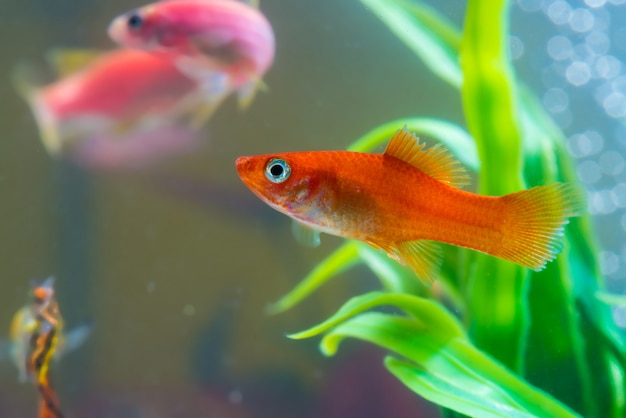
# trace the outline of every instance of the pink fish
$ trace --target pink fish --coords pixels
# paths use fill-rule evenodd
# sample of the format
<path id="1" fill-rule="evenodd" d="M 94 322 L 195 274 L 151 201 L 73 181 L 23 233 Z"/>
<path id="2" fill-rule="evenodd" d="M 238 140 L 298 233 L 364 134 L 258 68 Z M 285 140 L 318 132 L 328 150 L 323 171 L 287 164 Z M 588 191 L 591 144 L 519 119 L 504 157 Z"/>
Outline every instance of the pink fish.
<path id="1" fill-rule="evenodd" d="M 114 19 L 108 29 L 110 37 L 119 44 L 126 47 L 182 54 L 177 64 L 181 70 L 190 76 L 202 81 L 213 78 L 216 71 L 228 74 L 231 88 L 238 90 L 241 103 L 245 105 L 251 101 L 262 77 L 272 64 L 275 46 L 274 34 L 270 24 L 261 12 L 247 4 L 234 0 L 173 0 L 154 3 L 126 13 Z"/>
<path id="2" fill-rule="evenodd" d="M 24 87 L 26 83 L 22 82 L 22 90 L 34 112 L 44 144 L 51 154 L 57 155 L 82 137 L 105 132 L 115 134 L 129 129 L 137 124 L 160 124 L 182 113 L 183 108 L 198 91 L 198 84 L 179 71 L 170 55 L 157 55 L 135 50 L 116 50 L 106 53 L 91 53 L 90 63 L 83 68 L 53 83 L 41 88 Z M 73 60 L 73 52 L 67 52 L 60 60 L 67 62 Z"/>

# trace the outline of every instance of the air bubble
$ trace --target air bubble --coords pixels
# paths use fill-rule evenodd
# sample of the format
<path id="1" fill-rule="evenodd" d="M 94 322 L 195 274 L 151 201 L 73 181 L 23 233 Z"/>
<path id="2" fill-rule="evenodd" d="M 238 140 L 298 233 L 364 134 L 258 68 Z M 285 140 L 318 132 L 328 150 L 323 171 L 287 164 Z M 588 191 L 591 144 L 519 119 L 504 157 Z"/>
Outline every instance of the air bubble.
<path id="1" fill-rule="evenodd" d="M 573 55 L 572 59 L 575 61 L 579 61 L 583 62 L 588 65 L 590 64 L 593 59 L 595 54 L 589 46 L 585 43 L 577 44 L 573 49 Z"/>
<path id="2" fill-rule="evenodd" d="M 572 13 L 571 7 L 566 1 L 558 0 L 551 3 L 548 7 L 546 11 L 548 16 L 552 22 L 558 25 L 564 24 L 568 22 Z"/>
<path id="3" fill-rule="evenodd" d="M 614 118 L 620 118 L 626 115 L 626 100 L 625 96 L 621 93 L 613 92 L 606 97 L 603 101 L 602 104 L 605 110 L 608 115 Z"/>
<path id="4" fill-rule="evenodd" d="M 611 81 L 611 86 L 612 90 L 619 93 L 623 95 L 626 94 L 626 76 L 620 76 Z"/>
<path id="5" fill-rule="evenodd" d="M 604 153 L 599 157 L 599 162 L 601 170 L 605 174 L 614 176 L 619 174 L 623 171 L 624 165 L 624 160 L 622 156 L 617 152 L 612 150 Z"/>
<path id="6" fill-rule="evenodd" d="M 614 202 L 618 207 L 622 208 L 626 208 L 626 183 L 620 183 L 614 187 L 612 191 L 613 191 L 613 196 Z M 626 220 L 626 215 L 622 219 L 622 226 L 625 230 L 626 228 L 624 224 Z"/>
<path id="7" fill-rule="evenodd" d="M 511 35 L 509 38 L 509 48 L 511 59 L 516 60 L 522 57 L 524 53 L 524 43 L 519 37 Z"/>
<path id="8" fill-rule="evenodd" d="M 590 80 L 591 76 L 590 70 L 588 65 L 584 62 L 580 61 L 575 61 L 567 67 L 565 75 L 568 82 L 575 86 L 581 86 L 585 84 Z"/>
<path id="9" fill-rule="evenodd" d="M 613 56 L 609 55 L 605 55 L 598 58 L 595 63 L 595 68 L 597 76 L 608 80 L 612 79 L 618 76 L 621 70 L 621 63 L 618 59 Z"/>
<path id="10" fill-rule="evenodd" d="M 543 0 L 517 0 L 517 3 L 519 7 L 523 10 L 527 12 L 533 12 L 537 11 L 541 9 L 542 1 Z"/>
<path id="11" fill-rule="evenodd" d="M 563 111 L 558 113 L 553 114 L 552 116 L 557 125 L 563 130 L 565 130 L 569 128 L 572 122 L 573 116 L 572 118 L 572 113 L 567 109 Z"/>
<path id="12" fill-rule="evenodd" d="M 616 48 L 621 50 L 624 51 L 626 50 L 626 27 L 622 26 L 613 32 L 612 39 L 613 43 L 612 43 Z"/>
<path id="13" fill-rule="evenodd" d="M 604 6 L 607 0 L 585 0 L 585 4 L 590 7 L 593 8 L 598 8 Z"/>
<path id="14" fill-rule="evenodd" d="M 578 166 L 577 171 L 578 176 L 581 181 L 587 184 L 592 184 L 598 182 L 602 176 L 601 171 L 599 165 L 596 161 L 588 160 L 583 162 Z"/>
<path id="15" fill-rule="evenodd" d="M 547 46 L 547 51 L 551 58 L 558 61 L 565 60 L 571 58 L 573 51 L 572 43 L 569 39 L 563 36 L 554 36 L 548 41 Z"/>
<path id="16" fill-rule="evenodd" d="M 558 88 L 551 88 L 544 93 L 543 99 L 543 103 L 546 109 L 551 113 L 557 113 L 565 111 L 569 105 L 569 97 L 566 92 L 562 89 Z"/>
<path id="17" fill-rule="evenodd" d="M 621 305 L 613 308 L 612 313 L 613 319 L 616 325 L 621 328 L 626 328 L 626 306 L 621 306 Z"/>
<path id="18" fill-rule="evenodd" d="M 598 153 L 603 150 L 604 142 L 603 138 L 597 131 L 588 130 L 582 133 L 573 135 L 568 139 L 568 148 L 573 157 L 580 158 L 590 156 Z"/>
<path id="19" fill-rule="evenodd" d="M 617 208 L 612 192 L 613 191 L 607 190 L 603 190 L 598 192 L 589 192 L 589 210 L 590 214 L 595 215 L 607 215 L 613 213 Z"/>
<path id="20" fill-rule="evenodd" d="M 614 252 L 610 251 L 601 251 L 599 255 L 601 256 L 599 258 L 601 273 L 606 276 L 614 274 L 619 268 L 619 264 L 620 264 L 618 255 Z"/>
<path id="21" fill-rule="evenodd" d="M 569 24 L 572 30 L 576 31 L 581 33 L 590 31 L 594 27 L 595 18 L 593 14 L 587 9 L 578 8 L 571 12 L 569 19 Z"/>
<path id="22" fill-rule="evenodd" d="M 593 31 L 588 34 L 585 38 L 585 45 L 596 55 L 603 55 L 607 53 L 610 47 L 610 41 L 608 37 L 604 32 L 598 31 Z"/>

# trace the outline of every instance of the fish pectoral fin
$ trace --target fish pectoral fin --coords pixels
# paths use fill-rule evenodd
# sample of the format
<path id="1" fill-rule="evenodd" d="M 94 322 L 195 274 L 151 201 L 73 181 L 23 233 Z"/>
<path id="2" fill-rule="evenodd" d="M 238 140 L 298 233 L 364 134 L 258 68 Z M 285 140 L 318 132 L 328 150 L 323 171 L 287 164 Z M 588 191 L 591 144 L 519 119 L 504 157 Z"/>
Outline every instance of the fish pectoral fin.
<path id="1" fill-rule="evenodd" d="M 11 341 L 6 339 L 0 339 L 0 361 L 2 361 L 7 358 L 11 358 L 12 345 Z"/>
<path id="2" fill-rule="evenodd" d="M 435 179 L 455 187 L 461 187 L 469 183 L 469 178 L 465 169 L 462 165 L 447 148 L 440 144 L 425 149 L 425 146 L 416 135 L 409 131 L 406 126 L 396 132 L 391 139 L 386 149 L 384 154 L 394 157 L 414 166 Z"/>
<path id="3" fill-rule="evenodd" d="M 74 350 L 79 347 L 84 343 L 91 333 L 92 329 L 92 325 L 88 324 L 84 324 L 74 328 L 60 337 L 57 343 L 57 350 L 54 357 L 57 360 L 67 353 Z"/>
<path id="4" fill-rule="evenodd" d="M 386 251 L 389 256 L 402 264 L 405 264 L 411 267 L 418 277 L 424 284 L 429 285 L 437 279 L 437 273 L 441 265 L 443 258 L 443 253 L 440 246 L 435 241 L 421 240 L 396 243 L 389 245 L 370 244 L 377 248 L 381 248 Z"/>
<path id="5" fill-rule="evenodd" d="M 291 228 L 292 234 L 299 243 L 309 247 L 318 247 L 320 244 L 320 232 L 313 228 L 300 222 L 293 220 Z"/>
<path id="6" fill-rule="evenodd" d="M 255 98 L 256 94 L 259 90 L 263 91 L 267 91 L 268 89 L 267 85 L 259 78 L 255 77 L 251 77 L 250 81 L 249 81 L 238 88 L 238 104 L 240 109 L 243 110 L 247 109 Z"/>

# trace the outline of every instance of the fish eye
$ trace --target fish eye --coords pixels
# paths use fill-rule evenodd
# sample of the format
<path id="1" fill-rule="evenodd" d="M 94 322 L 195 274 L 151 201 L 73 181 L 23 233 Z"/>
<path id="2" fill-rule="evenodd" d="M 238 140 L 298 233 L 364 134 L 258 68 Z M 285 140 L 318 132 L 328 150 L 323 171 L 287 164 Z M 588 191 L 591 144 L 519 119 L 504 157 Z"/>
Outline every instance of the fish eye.
<path id="1" fill-rule="evenodd" d="M 274 183 L 281 183 L 288 179 L 292 170 L 289 165 L 285 160 L 275 158 L 268 161 L 265 170 L 265 174 L 268 180 Z"/>
<path id="2" fill-rule="evenodd" d="M 142 18 L 139 14 L 135 13 L 132 13 L 128 18 L 127 22 L 129 27 L 133 29 L 137 29 L 141 27 L 143 23 L 143 19 Z"/>

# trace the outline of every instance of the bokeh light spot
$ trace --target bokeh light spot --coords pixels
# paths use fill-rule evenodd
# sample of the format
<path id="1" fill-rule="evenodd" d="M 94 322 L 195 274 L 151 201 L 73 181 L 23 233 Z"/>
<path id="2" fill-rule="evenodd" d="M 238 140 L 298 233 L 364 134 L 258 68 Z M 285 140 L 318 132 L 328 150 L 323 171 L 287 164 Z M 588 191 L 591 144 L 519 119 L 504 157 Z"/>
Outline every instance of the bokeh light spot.
<path id="1" fill-rule="evenodd" d="M 569 97 L 563 89 L 559 88 L 549 88 L 544 94 L 543 99 L 543 103 L 546 109 L 551 113 L 559 113 L 564 111 L 568 108 L 569 104 Z"/>
<path id="2" fill-rule="evenodd" d="M 590 31 L 594 27 L 595 19 L 593 14 L 589 10 L 581 8 L 578 8 L 571 12 L 569 19 L 569 24 L 572 30 L 576 31 L 581 33 Z"/>
<path id="3" fill-rule="evenodd" d="M 602 154 L 598 160 L 602 171 L 605 174 L 614 176 L 619 174 L 623 171 L 624 165 L 624 160 L 622 156 L 616 151 L 611 150 Z"/>
<path id="4" fill-rule="evenodd" d="M 558 61 L 565 60 L 571 58 L 573 51 L 572 43 L 568 38 L 558 35 L 560 36 L 555 36 L 550 39 L 547 44 L 547 51 L 551 58 Z"/>
<path id="5" fill-rule="evenodd" d="M 547 8 L 546 12 L 550 20 L 554 23 L 558 25 L 562 25 L 568 23 L 572 12 L 571 6 L 566 2 L 561 0 L 557 0 L 549 4 Z"/>
<path id="6" fill-rule="evenodd" d="M 568 66 L 565 73 L 567 81 L 571 84 L 575 86 L 580 86 L 584 85 L 589 81 L 591 77 L 591 73 L 588 64 L 582 61 L 575 61 Z"/>
<path id="7" fill-rule="evenodd" d="M 591 160 L 587 160 L 579 164 L 577 168 L 577 172 L 579 179 L 583 182 L 587 184 L 593 184 L 599 181 L 602 176 L 599 164 L 595 161 Z M 595 193 L 596 195 L 599 193 Z"/>

